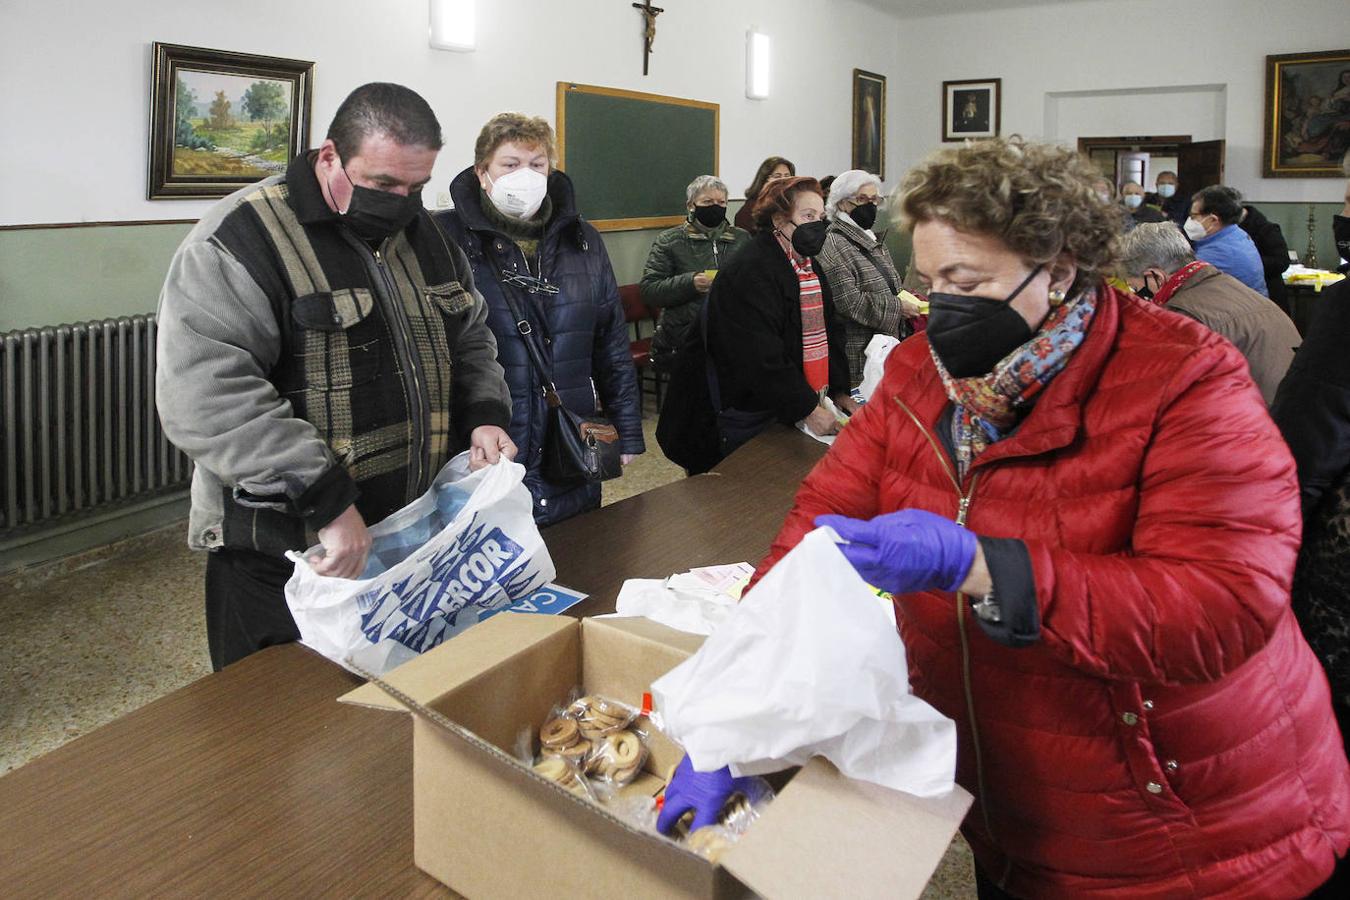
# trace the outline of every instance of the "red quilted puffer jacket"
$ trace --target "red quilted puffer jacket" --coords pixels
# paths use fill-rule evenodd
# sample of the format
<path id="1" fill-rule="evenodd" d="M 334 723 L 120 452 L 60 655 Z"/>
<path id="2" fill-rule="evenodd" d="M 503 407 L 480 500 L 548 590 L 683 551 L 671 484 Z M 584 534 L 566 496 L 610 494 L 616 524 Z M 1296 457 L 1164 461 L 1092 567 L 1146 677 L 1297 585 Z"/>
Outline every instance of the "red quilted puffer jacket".
<path id="1" fill-rule="evenodd" d="M 1331 711 L 1327 682 L 1290 612 L 1289 590 L 1300 533 L 1299 495 L 1293 463 L 1236 348 L 1197 323 L 1104 288 L 1088 336 L 1015 433 L 984 452 L 960 487 L 934 427 L 948 401 L 921 334 L 892 353 L 881 385 L 804 483 L 761 573 L 799 541 L 819 513 L 865 518 L 909 507 L 964 519 L 976 534 L 1024 539 L 1032 562 L 1041 624 L 1040 641 L 1016 650 L 987 638 L 962 597 L 940 591 L 906 595 L 895 604 L 915 692 L 959 724 L 958 781 L 978 798 L 964 829 L 981 869 L 1015 895 L 1027 897 L 1299 897 L 1324 882 L 1350 842 L 1350 773 Z"/>

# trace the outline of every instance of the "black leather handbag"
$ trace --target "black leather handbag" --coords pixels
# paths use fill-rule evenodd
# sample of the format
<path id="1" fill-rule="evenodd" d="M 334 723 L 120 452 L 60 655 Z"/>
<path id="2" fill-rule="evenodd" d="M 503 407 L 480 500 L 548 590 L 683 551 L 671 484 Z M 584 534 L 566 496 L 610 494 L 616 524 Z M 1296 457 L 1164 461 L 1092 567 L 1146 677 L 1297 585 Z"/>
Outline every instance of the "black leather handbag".
<path id="1" fill-rule="evenodd" d="M 561 484 L 605 481 L 622 475 L 621 450 L 618 430 L 609 419 L 599 415 L 581 416 L 568 409 L 557 393 L 530 324 L 514 294 L 515 286 L 499 274 L 499 284 L 539 379 L 546 402 L 548 420 L 542 452 L 541 472 L 548 481 Z"/>

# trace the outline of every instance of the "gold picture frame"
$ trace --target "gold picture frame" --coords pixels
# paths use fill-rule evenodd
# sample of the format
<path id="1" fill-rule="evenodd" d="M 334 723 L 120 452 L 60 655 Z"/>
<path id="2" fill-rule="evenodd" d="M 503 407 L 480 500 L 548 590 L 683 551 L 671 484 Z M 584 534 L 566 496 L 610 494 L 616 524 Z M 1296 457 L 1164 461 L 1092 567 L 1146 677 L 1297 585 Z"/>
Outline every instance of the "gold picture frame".
<path id="1" fill-rule="evenodd" d="M 1350 49 L 1273 55 L 1266 57 L 1265 123 L 1263 149 L 1263 177 L 1344 178 L 1341 161 L 1350 144 Z"/>
<path id="2" fill-rule="evenodd" d="M 852 77 L 852 168 L 869 172 L 884 180 L 885 176 L 886 90 L 886 76 L 855 68 Z"/>

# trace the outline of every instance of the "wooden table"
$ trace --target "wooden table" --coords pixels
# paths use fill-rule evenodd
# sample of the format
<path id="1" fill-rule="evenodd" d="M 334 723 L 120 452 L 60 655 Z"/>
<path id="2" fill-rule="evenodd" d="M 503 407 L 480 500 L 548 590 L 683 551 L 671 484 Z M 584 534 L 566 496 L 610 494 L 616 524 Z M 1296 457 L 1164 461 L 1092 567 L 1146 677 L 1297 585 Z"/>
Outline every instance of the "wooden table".
<path id="1" fill-rule="evenodd" d="M 268 649 L 211 675 L 0 777 L 0 893 L 7 897 L 210 896 L 446 896 L 449 890 L 414 867 L 412 853 L 411 722 L 334 702 L 359 680 L 311 651 L 296 644 Z M 624 578 L 665 575 L 708 563 L 757 562 L 769 546 L 801 480 L 826 448 L 798 433 L 777 428 L 746 445 L 711 473 L 657 489 L 547 529 L 544 535 L 558 567 L 558 582 L 593 595 L 569 612 L 588 616 L 610 611 Z"/>

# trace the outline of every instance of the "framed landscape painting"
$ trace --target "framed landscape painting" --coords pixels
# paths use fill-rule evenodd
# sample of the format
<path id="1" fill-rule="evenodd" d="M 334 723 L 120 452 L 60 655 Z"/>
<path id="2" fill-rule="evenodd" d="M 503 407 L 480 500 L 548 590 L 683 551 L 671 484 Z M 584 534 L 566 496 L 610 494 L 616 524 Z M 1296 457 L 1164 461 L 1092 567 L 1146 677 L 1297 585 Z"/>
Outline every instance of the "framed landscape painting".
<path id="1" fill-rule="evenodd" d="M 218 198 L 263 178 L 284 172 L 290 160 L 308 146 L 313 69 L 312 62 L 160 43 L 153 45 L 148 200 Z"/>
<path id="2" fill-rule="evenodd" d="M 1263 152 L 1263 176 L 1268 177 L 1344 177 L 1341 161 L 1350 146 L 1350 49 L 1266 56 L 1265 133 Z"/>

